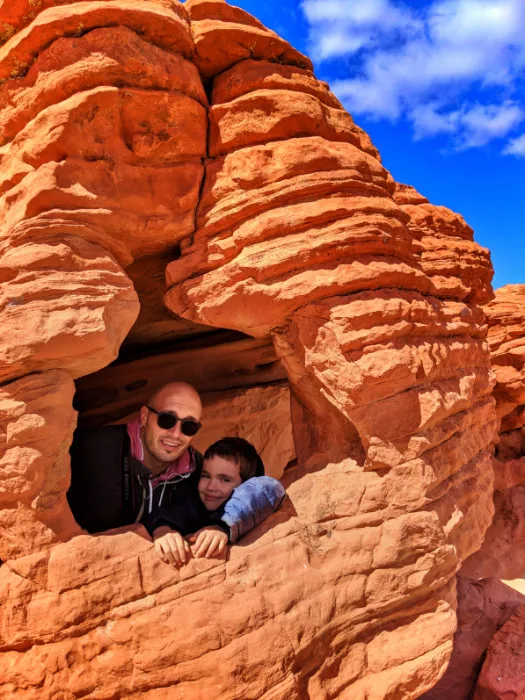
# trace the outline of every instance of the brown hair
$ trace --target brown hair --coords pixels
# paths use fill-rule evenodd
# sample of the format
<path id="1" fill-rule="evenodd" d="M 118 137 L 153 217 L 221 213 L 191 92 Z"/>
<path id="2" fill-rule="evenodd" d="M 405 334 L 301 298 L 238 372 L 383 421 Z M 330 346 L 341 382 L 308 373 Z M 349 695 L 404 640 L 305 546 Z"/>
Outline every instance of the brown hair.
<path id="1" fill-rule="evenodd" d="M 263 476 L 265 472 L 262 460 L 254 446 L 245 439 L 237 437 L 226 437 L 217 441 L 208 447 L 204 455 L 204 460 L 217 456 L 229 461 L 233 462 L 239 466 L 239 472 L 243 482 L 255 476 Z"/>

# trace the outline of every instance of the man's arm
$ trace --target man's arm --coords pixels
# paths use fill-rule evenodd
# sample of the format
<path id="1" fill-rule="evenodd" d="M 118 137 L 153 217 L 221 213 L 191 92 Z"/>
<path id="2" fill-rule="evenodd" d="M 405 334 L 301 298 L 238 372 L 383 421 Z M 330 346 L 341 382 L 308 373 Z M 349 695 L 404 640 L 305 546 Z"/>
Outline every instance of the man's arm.
<path id="1" fill-rule="evenodd" d="M 249 479 L 236 488 L 228 501 L 217 511 L 211 515 L 211 520 L 216 522 L 228 532 L 229 541 L 232 545 L 248 532 L 263 521 L 280 507 L 286 495 L 285 489 L 279 481 L 271 477 L 262 476 Z"/>

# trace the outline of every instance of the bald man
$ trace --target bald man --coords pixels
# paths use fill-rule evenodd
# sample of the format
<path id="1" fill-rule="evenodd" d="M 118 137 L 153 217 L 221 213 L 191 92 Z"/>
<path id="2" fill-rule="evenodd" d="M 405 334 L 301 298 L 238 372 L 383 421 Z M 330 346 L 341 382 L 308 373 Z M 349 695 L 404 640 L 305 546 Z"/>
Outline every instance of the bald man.
<path id="1" fill-rule="evenodd" d="M 142 407 L 140 413 L 140 423 L 144 452 L 142 461 L 150 470 L 155 477 L 165 471 L 167 465 L 176 460 L 187 450 L 194 436 L 201 427 L 202 404 L 199 395 L 191 385 L 184 383 L 168 383 L 159 389 L 150 399 L 147 405 Z M 157 416 L 167 413 L 168 427 L 162 428 L 163 423 Z M 169 415 L 176 419 L 170 427 Z"/>
<path id="2" fill-rule="evenodd" d="M 140 415 L 126 425 L 116 425 L 76 432 L 71 451 L 71 485 L 67 495 L 71 509 L 78 523 L 91 534 L 136 523 L 142 523 L 150 534 L 154 535 L 167 510 L 184 508 L 187 514 L 188 504 L 198 504 L 197 487 L 203 458 L 190 444 L 201 426 L 202 405 L 198 392 L 189 384 L 178 382 L 164 385 L 154 393 L 140 411 Z M 236 493 L 238 503 L 226 503 L 221 518 L 216 524 L 230 536 L 230 543 L 265 518 L 283 498 L 285 492 L 277 481 L 270 510 L 266 499 L 254 498 L 248 488 L 243 501 L 244 485 Z M 185 563 L 184 550 L 173 541 L 170 547 L 174 557 L 168 557 L 169 564 Z M 267 493 L 268 486 L 261 481 L 261 492 Z M 175 536 L 166 538 L 170 543 Z"/>

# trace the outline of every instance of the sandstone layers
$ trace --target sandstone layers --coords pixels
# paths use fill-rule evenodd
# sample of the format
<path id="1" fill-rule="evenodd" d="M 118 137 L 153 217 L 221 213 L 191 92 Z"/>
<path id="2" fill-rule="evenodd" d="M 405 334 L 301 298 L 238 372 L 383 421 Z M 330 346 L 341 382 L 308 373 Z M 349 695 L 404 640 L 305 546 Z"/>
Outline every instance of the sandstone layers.
<path id="1" fill-rule="evenodd" d="M 445 696 L 470 697 L 488 649 L 476 698 L 503 698 L 525 674 L 525 666 L 520 658 L 515 634 L 495 633 L 515 614 L 517 622 L 509 622 L 509 629 L 514 629 L 523 615 L 517 608 L 525 602 L 523 582 L 525 575 L 524 555 L 525 485 L 524 455 L 525 403 L 525 314 L 524 310 L 525 290 L 524 285 L 510 285 L 496 290 L 494 299 L 485 306 L 492 365 L 496 380 L 494 391 L 498 421 L 498 431 L 495 436 L 495 455 L 493 459 L 495 515 L 480 549 L 468 558 L 461 569 L 458 584 L 458 629 L 454 644 L 454 653 L 444 678 L 425 698 L 437 700 Z"/>
<path id="2" fill-rule="evenodd" d="M 461 217 L 431 204 L 412 189 L 396 185 L 370 141 L 325 86 L 314 78 L 310 61 L 246 13 L 219 0 L 115 0 L 84 2 L 4 2 L 0 7 L 0 228 L 3 336 L 0 345 L 1 494 L 0 513 L 0 695 L 21 698 L 241 698 L 263 700 L 287 698 L 416 698 L 434 685 L 448 664 L 456 622 L 455 571 L 479 546 L 493 515 L 491 445 L 496 425 L 485 321 L 480 305 L 490 299 L 491 262 Z M 186 331 L 194 324 L 241 332 L 262 344 L 249 352 L 273 353 L 271 361 L 249 366 L 252 377 L 277 363 L 288 380 L 297 465 L 285 474 L 289 497 L 285 507 L 221 561 L 192 562 L 179 573 L 159 561 L 143 528 L 91 537 L 80 534 L 66 505 L 68 450 L 74 425 L 73 380 L 105 367 L 115 357 L 140 308 L 128 273 L 147 258 L 167 259 L 165 304 Z"/>
<path id="3" fill-rule="evenodd" d="M 495 518 L 486 535 L 482 549 L 466 562 L 464 570 L 465 575 L 480 578 L 494 576 L 506 579 L 525 578 L 525 342 L 525 285 L 508 285 L 497 290 L 494 300 L 485 307 L 489 325 L 488 338 L 496 381 L 494 392 L 499 425 L 494 464 L 495 483 L 494 488 Z"/>

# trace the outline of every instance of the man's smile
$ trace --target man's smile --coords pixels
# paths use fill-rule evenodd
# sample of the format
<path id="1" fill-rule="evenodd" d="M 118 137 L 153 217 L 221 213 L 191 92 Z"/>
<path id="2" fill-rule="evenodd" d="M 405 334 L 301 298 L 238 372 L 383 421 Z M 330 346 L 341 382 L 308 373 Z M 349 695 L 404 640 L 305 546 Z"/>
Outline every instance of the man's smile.
<path id="1" fill-rule="evenodd" d="M 165 439 L 161 439 L 160 442 L 166 449 L 171 450 L 175 448 L 179 447 L 183 444 L 179 441 L 173 440 L 175 441 Z"/>

